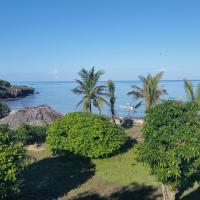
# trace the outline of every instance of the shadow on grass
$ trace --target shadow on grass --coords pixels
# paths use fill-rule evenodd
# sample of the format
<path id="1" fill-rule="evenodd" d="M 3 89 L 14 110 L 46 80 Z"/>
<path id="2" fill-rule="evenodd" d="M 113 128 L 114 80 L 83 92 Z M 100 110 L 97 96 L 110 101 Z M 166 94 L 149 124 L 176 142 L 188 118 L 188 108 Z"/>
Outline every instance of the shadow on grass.
<path id="1" fill-rule="evenodd" d="M 115 153 L 113 154 L 115 155 L 122 154 L 120 153 L 125 153 L 131 149 L 131 147 L 132 149 L 134 145 L 137 144 L 137 141 L 134 139 L 130 137 L 128 137 L 128 138 L 124 145 L 122 145 L 122 147 Z"/>
<path id="2" fill-rule="evenodd" d="M 190 193 L 182 198 L 180 199 L 185 200 L 199 200 L 200 198 L 200 188 L 199 186 L 196 190 Z"/>
<path id="3" fill-rule="evenodd" d="M 21 194 L 20 200 L 51 200 L 56 199 L 63 196 L 73 189 L 77 187 L 86 181 L 94 175 L 94 165 L 88 160 L 78 157 L 73 156 L 71 157 L 54 157 L 45 159 L 31 164 L 25 173 L 23 177 L 22 193 Z"/>
<path id="4" fill-rule="evenodd" d="M 114 193 L 109 196 L 103 197 L 98 194 L 94 193 L 84 193 L 76 197 L 75 200 L 152 200 L 161 199 L 162 195 L 158 193 L 157 188 L 150 186 L 139 185 L 135 183 L 134 183 L 130 185 L 130 186 L 122 188 L 120 191 Z"/>

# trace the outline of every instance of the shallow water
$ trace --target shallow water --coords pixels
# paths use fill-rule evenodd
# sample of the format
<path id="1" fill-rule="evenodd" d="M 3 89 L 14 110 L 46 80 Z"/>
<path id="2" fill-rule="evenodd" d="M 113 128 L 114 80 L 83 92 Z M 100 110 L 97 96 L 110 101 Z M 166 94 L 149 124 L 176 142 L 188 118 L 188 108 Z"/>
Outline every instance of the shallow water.
<path id="1" fill-rule="evenodd" d="M 47 104 L 51 106 L 55 110 L 64 114 L 68 112 L 81 110 L 81 106 L 77 110 L 76 107 L 77 103 L 81 100 L 81 96 L 74 95 L 71 91 L 77 84 L 74 82 L 15 82 L 11 84 L 13 84 L 30 86 L 35 88 L 38 93 L 33 96 L 29 96 L 25 98 L 20 98 L 20 99 L 5 101 L 11 109 L 21 109 L 19 108 L 34 106 L 43 104 Z M 116 81 L 116 94 L 117 98 L 116 103 L 116 110 L 118 116 L 127 116 L 130 112 L 126 109 L 124 109 L 120 106 L 132 105 L 137 103 L 137 101 L 127 95 L 131 88 L 131 85 L 135 84 L 141 87 L 141 83 L 138 81 Z M 162 97 L 162 99 L 171 99 L 184 100 L 186 99 L 184 90 L 183 81 L 161 81 L 160 87 L 167 89 L 168 95 Z M 144 114 L 144 106 L 142 106 L 135 112 L 130 114 L 131 116 L 142 117 Z M 106 115 L 110 114 L 107 106 L 103 106 L 102 113 Z M 192 81 L 195 87 L 200 81 Z"/>

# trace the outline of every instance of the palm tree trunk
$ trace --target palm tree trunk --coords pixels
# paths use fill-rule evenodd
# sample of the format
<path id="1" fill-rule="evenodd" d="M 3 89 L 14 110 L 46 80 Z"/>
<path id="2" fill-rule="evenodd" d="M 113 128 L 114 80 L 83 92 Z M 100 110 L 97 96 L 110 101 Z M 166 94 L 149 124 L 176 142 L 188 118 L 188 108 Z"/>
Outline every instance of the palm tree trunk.
<path id="1" fill-rule="evenodd" d="M 90 102 L 89 107 L 89 112 L 92 113 L 92 106 Z"/>
<path id="2" fill-rule="evenodd" d="M 115 122 L 115 118 L 113 114 L 112 117 L 111 116 L 113 124 L 117 124 Z"/>
<path id="3" fill-rule="evenodd" d="M 146 112 L 149 112 L 151 106 L 150 99 L 148 98 L 146 98 Z"/>

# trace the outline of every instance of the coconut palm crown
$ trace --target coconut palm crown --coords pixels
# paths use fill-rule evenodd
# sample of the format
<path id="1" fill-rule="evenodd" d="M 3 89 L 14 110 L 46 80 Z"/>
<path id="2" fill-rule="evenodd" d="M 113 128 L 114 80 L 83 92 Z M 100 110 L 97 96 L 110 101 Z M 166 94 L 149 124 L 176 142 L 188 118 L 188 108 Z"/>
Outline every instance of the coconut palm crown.
<path id="1" fill-rule="evenodd" d="M 193 82 L 187 81 L 189 80 L 184 80 L 184 85 L 186 94 L 189 101 L 194 102 L 198 104 L 200 107 L 200 84 L 198 84 L 196 91 L 194 91 L 194 87 L 192 83 Z"/>
<path id="2" fill-rule="evenodd" d="M 142 83 L 142 87 L 139 87 L 135 85 L 132 86 L 132 91 L 129 92 L 128 95 L 132 95 L 135 97 L 133 98 L 139 99 L 141 98 L 145 100 L 146 107 L 146 111 L 148 112 L 152 106 L 156 105 L 159 101 L 161 96 L 167 94 L 166 90 L 159 87 L 159 83 L 163 75 L 163 72 L 161 72 L 153 76 L 150 74 L 149 73 L 146 77 L 142 76 L 139 76 L 139 78 Z"/>
<path id="3" fill-rule="evenodd" d="M 92 105 L 95 107 L 101 112 L 101 109 L 102 105 L 106 103 L 107 105 L 107 101 L 102 97 L 107 96 L 107 94 L 105 90 L 107 86 L 102 84 L 103 85 L 98 84 L 98 82 L 103 74 L 104 74 L 104 72 L 100 70 L 99 71 L 95 71 L 95 67 L 91 67 L 93 68 L 91 70 L 87 70 L 83 68 L 82 68 L 80 72 L 78 73 L 81 78 L 81 80 L 75 79 L 77 80 L 75 80 L 78 85 L 72 91 L 73 93 L 78 95 L 82 95 L 83 97 L 79 103 L 77 105 L 78 108 L 82 103 L 83 107 L 83 111 L 86 112 L 92 112 Z"/>

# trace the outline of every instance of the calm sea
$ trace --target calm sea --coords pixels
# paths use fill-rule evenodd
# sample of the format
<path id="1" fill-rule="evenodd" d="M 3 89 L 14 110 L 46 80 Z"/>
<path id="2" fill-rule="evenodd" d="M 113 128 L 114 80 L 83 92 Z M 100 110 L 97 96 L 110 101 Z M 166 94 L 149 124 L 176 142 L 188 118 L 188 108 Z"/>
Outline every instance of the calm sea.
<path id="1" fill-rule="evenodd" d="M 10 108 L 15 110 L 20 108 L 34 106 L 43 104 L 47 104 L 55 110 L 64 114 L 68 112 L 77 111 L 81 109 L 81 107 L 77 109 L 76 108 L 77 103 L 81 100 L 81 96 L 74 95 L 70 90 L 76 86 L 76 82 L 14 82 L 13 84 L 30 86 L 35 88 L 35 90 L 39 93 L 28 97 L 15 100 L 11 100 L 6 102 Z M 132 97 L 127 96 L 127 93 L 131 90 L 131 85 L 135 84 L 141 87 L 141 83 L 138 81 L 116 81 L 116 94 L 117 98 L 116 103 L 117 116 L 127 116 L 130 112 L 124 107 L 133 105 L 137 103 Z M 161 97 L 164 99 L 171 99 L 184 100 L 186 99 L 184 90 L 183 81 L 161 81 L 160 87 L 167 89 L 168 95 Z M 130 113 L 132 116 L 141 117 L 144 115 L 144 107 L 143 105 L 133 113 Z M 103 106 L 102 113 L 106 115 L 110 114 L 107 106 Z M 195 87 L 200 81 L 192 81 Z"/>

